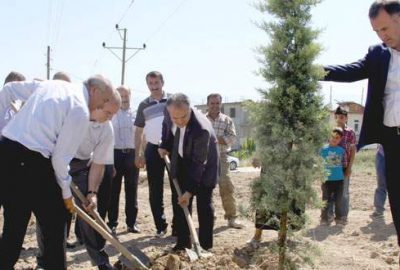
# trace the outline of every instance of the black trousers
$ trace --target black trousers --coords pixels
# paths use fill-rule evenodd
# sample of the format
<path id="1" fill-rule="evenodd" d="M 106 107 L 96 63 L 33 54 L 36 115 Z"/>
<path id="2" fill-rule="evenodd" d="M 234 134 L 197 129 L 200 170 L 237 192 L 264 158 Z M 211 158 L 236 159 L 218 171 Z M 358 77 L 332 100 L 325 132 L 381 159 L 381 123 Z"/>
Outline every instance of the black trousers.
<path id="1" fill-rule="evenodd" d="M 207 187 L 200 184 L 195 195 L 197 200 L 197 210 L 199 225 L 199 241 L 202 248 L 206 250 L 213 247 L 213 238 L 214 216 L 214 209 L 212 201 L 213 187 Z M 190 231 L 183 210 L 179 204 L 178 206 L 178 196 L 175 187 L 171 184 L 174 213 L 174 228 L 177 234 L 177 246 L 185 247 L 190 244 Z M 181 158 L 178 158 L 177 179 L 183 193 L 186 191 L 181 187 L 185 186 L 184 182 L 187 181 L 188 169 Z M 193 196 L 188 207 L 191 214 L 192 212 L 192 206 Z"/>
<path id="2" fill-rule="evenodd" d="M 83 220 L 78 217 L 76 221 L 83 241 L 93 265 L 101 265 L 109 262 L 109 258 L 107 254 L 104 249 L 106 240 L 102 236 Z M 106 165 L 103 180 L 99 188 L 97 198 L 97 210 L 100 216 L 104 219 L 106 215 L 109 208 L 109 202 L 111 186 L 112 172 L 112 165 Z M 88 190 L 88 173 L 84 173 L 73 177 L 73 181 L 79 188 L 83 194 L 86 194 Z M 82 206 L 78 199 L 76 200 L 78 206 Z"/>
<path id="3" fill-rule="evenodd" d="M 151 209 L 156 227 L 157 231 L 162 231 L 166 229 L 168 225 L 166 219 L 164 212 L 164 204 L 163 200 L 164 182 L 165 162 L 160 156 L 158 152 L 158 145 L 147 143 L 145 151 L 145 155 L 147 175 L 149 188 L 149 198 Z"/>
<path id="4" fill-rule="evenodd" d="M 136 222 L 138 211 L 138 203 L 137 199 L 138 181 L 139 171 L 134 162 L 135 158 L 135 150 L 131 149 L 123 151 L 119 149 L 114 149 L 114 164 L 116 171 L 116 175 L 112 182 L 112 186 L 110 204 L 108 215 L 109 223 L 107 224 L 111 227 L 116 227 L 118 223 L 119 203 L 122 179 L 124 177 L 125 199 L 125 203 L 126 225 L 129 227 L 133 227 Z"/>
<path id="5" fill-rule="evenodd" d="M 386 180 L 388 195 L 393 221 L 396 229 L 398 240 L 398 244 L 400 247 L 400 165 L 399 167 L 400 159 L 400 129 L 394 128 L 384 127 L 383 145 L 385 157 L 386 173 Z"/>
<path id="6" fill-rule="evenodd" d="M 44 262 L 46 269 L 62 270 L 66 269 L 66 261 L 64 245 L 64 234 L 66 218 L 66 209 L 65 209 L 60 188 L 57 183 L 50 159 L 45 158 L 39 153 L 28 149 L 18 143 L 3 137 L 0 140 L 0 169 L 3 173 L 0 179 L 0 197 L 3 202 L 4 212 L 4 225 L 3 238 L 0 244 L 0 269 L 5 270 L 11 270 L 18 259 L 32 211 L 39 222 L 43 225 L 44 255 Z"/>
<path id="7" fill-rule="evenodd" d="M 341 206 L 343 202 L 344 183 L 343 179 L 339 181 L 326 181 L 321 185 L 322 193 L 322 199 L 326 204 L 321 211 L 321 219 L 326 220 L 330 219 L 330 209 L 332 209 L 334 204 L 336 220 L 345 217 L 344 213 L 342 212 L 342 208 Z"/>
<path id="8" fill-rule="evenodd" d="M 93 265 L 101 265 L 109 262 L 108 256 L 104 249 L 106 240 L 84 221 L 77 217 L 75 227 L 75 232 L 78 239 L 84 243 Z M 107 210 L 109 206 L 109 196 L 111 188 L 113 165 L 106 165 L 103 179 L 98 191 L 97 200 L 98 198 L 96 211 L 98 211 L 100 216 L 104 219 L 107 213 Z M 70 173 L 73 177 L 73 181 L 78 187 L 83 194 L 86 194 L 88 190 L 88 176 L 89 168 L 86 167 L 88 160 L 77 161 L 75 158 L 70 165 L 71 170 Z M 36 236 L 38 243 L 37 265 L 40 267 L 45 268 L 43 246 L 42 224 L 38 220 Z M 78 198 L 74 198 L 77 205 L 82 206 Z M 73 215 L 69 215 L 67 222 L 71 222 L 70 217 Z M 67 224 L 67 239 L 69 229 Z M 74 172 L 75 169 L 80 172 Z"/>

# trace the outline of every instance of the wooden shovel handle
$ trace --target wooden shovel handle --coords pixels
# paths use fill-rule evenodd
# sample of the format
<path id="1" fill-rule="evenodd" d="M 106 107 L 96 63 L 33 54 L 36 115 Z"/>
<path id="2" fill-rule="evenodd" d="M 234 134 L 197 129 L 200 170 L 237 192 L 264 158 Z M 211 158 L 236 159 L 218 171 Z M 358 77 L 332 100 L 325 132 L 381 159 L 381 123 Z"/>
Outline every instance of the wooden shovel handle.
<path id="1" fill-rule="evenodd" d="M 199 241 L 195 227 L 189 211 L 187 206 L 183 207 L 181 206 L 183 209 L 187 223 L 189 228 L 193 243 L 196 248 L 196 252 L 197 252 L 197 248 L 200 246 Z M 180 188 L 179 184 L 176 178 L 172 178 L 172 177 L 173 176 L 169 175 L 172 179 L 172 181 L 179 197 L 182 196 L 182 192 Z M 164 158 L 168 172 L 171 172 L 171 164 L 168 155 L 165 155 Z"/>
<path id="2" fill-rule="evenodd" d="M 79 207 L 74 204 L 74 207 L 78 216 L 88 224 L 94 229 L 104 238 L 110 242 L 124 257 L 136 267 L 139 269 L 148 269 L 141 261 L 134 256 L 116 239 L 101 226 L 96 222 L 84 211 Z"/>
<path id="3" fill-rule="evenodd" d="M 72 192 L 76 195 L 83 205 L 87 205 L 90 203 L 80 190 L 78 186 L 75 183 L 71 182 L 71 184 L 70 184 Z M 99 224 L 110 234 L 112 234 L 112 233 L 110 229 L 103 219 L 101 217 L 97 211 L 93 209 L 92 209 L 88 211 L 91 216 L 93 216 L 98 223 Z"/>

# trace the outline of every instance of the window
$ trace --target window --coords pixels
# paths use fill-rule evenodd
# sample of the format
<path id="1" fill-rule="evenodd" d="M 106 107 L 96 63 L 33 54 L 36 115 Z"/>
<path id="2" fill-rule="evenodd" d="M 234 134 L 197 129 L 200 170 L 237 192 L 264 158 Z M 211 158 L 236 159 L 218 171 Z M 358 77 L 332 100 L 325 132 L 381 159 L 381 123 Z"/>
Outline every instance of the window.
<path id="1" fill-rule="evenodd" d="M 354 120 L 354 130 L 357 134 L 359 131 L 359 120 Z"/>
<path id="2" fill-rule="evenodd" d="M 230 108 L 230 115 L 228 115 L 232 118 L 235 118 L 236 114 L 236 112 L 235 108 Z"/>

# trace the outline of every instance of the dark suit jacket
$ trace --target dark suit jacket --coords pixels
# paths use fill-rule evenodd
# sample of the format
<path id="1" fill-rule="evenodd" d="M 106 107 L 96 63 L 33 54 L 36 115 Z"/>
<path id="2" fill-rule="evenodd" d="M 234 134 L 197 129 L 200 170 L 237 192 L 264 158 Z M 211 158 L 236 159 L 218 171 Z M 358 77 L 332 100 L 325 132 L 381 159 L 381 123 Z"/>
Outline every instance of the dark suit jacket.
<path id="1" fill-rule="evenodd" d="M 191 109 L 191 115 L 185 131 L 183 146 L 183 161 L 188 172 L 188 179 L 184 179 L 185 186 L 181 188 L 194 194 L 195 194 L 197 188 L 201 185 L 212 188 L 215 187 L 219 177 L 219 156 L 216 136 L 213 127 L 205 115 L 195 109 Z M 167 110 L 165 110 L 165 114 L 162 131 L 162 137 L 160 147 L 167 150 L 171 153 L 172 149 L 173 149 L 174 137 L 171 130 L 173 125 Z M 176 164 L 171 164 L 171 166 L 176 166 Z"/>
<path id="2" fill-rule="evenodd" d="M 365 111 L 364 112 L 363 121 L 359 141 L 357 148 L 359 149 L 368 144 L 377 143 L 381 143 L 382 139 L 384 110 L 383 105 L 383 99 L 385 87 L 386 84 L 391 54 L 385 44 L 379 44 L 369 48 L 368 52 L 364 58 L 356 62 L 347 65 L 325 66 L 324 69 L 328 72 L 325 78 L 326 81 L 351 82 L 364 79 L 368 79 L 368 88 Z"/>

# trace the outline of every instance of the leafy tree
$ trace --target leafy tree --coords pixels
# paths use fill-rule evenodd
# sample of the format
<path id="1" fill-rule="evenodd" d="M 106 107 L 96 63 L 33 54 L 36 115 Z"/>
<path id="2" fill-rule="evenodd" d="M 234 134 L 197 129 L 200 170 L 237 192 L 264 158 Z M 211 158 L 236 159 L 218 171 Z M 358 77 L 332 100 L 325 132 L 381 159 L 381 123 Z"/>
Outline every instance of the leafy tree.
<path id="1" fill-rule="evenodd" d="M 253 192 L 252 201 L 257 212 L 271 215 L 270 222 L 276 222 L 279 229 L 278 245 L 279 249 L 279 269 L 286 269 L 289 264 L 286 257 L 288 233 L 304 225 L 304 210 L 306 205 L 319 201 L 313 187 L 313 182 L 321 176 L 323 172 L 318 154 L 320 148 L 327 138 L 327 113 L 323 108 L 318 81 L 323 75 L 322 69 L 313 63 L 320 51 L 320 45 L 315 42 L 319 32 L 310 27 L 311 13 L 311 8 L 321 1 L 315 0 L 260 0 L 256 7 L 263 13 L 269 13 L 274 16 L 272 21 L 262 21 L 258 26 L 270 36 L 270 44 L 259 48 L 261 66 L 259 73 L 270 85 L 269 89 L 259 89 L 263 99 L 253 111 L 253 119 L 257 128 L 256 133 L 257 149 L 261 164 L 262 172 L 252 187 Z"/>

